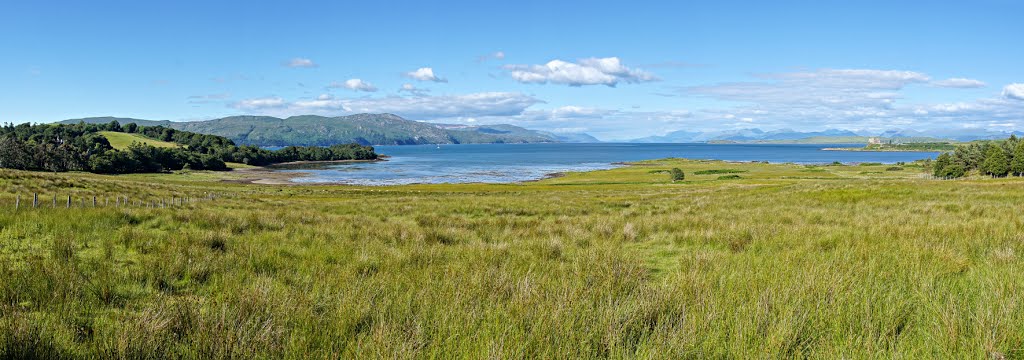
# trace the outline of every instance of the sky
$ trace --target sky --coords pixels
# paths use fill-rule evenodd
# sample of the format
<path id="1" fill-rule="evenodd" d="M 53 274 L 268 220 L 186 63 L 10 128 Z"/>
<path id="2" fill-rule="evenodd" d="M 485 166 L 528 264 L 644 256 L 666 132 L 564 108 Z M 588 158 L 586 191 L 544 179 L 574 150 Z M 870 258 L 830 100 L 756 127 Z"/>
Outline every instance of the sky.
<path id="1" fill-rule="evenodd" d="M 749 128 L 813 131 L 835 129 L 876 132 L 894 129 L 957 129 L 1024 130 L 1024 2 L 1005 0 L 949 1 L 628 1 L 559 2 L 555 1 L 295 1 L 291 2 L 137 1 L 10 1 L 0 11 L 0 122 L 48 122 L 92 116 L 112 116 L 189 122 L 234 115 L 344 115 L 358 113 L 393 113 L 412 120 L 458 124 L 511 124 L 559 133 L 587 132 L 603 140 L 622 140 L 677 131 L 718 131 Z"/>

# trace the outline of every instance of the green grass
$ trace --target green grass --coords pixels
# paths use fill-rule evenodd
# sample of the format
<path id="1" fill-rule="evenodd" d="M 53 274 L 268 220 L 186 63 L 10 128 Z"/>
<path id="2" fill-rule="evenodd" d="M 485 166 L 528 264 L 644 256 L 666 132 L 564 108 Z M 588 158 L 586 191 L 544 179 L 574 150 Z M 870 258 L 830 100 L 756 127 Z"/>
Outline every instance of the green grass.
<path id="1" fill-rule="evenodd" d="M 1024 262 L 1016 253 L 1024 253 L 1023 218 L 1017 210 L 1024 199 L 1024 181 L 1018 178 L 941 181 L 928 179 L 923 170 L 885 171 L 887 165 L 815 167 L 670 159 L 522 184 L 415 185 L 394 187 L 240 185 L 216 182 L 217 173 L 109 176 L 0 171 L 0 321 L 0 358 L 37 357 L 86 358 L 787 358 L 949 358 L 1018 357 L 1024 354 Z M 52 195 L 109 198 L 118 194 L 143 199 L 220 194 L 217 201 L 199 201 L 174 209 L 86 207 L 13 211 L 14 194 L 40 193 L 47 204 Z M 673 184 L 665 174 L 650 172 L 678 167 L 688 174 L 727 167 L 745 171 L 741 179 L 717 182 L 715 175 L 696 175 Z"/>
<path id="2" fill-rule="evenodd" d="M 180 145 L 175 143 L 162 141 L 145 137 L 141 135 L 119 132 L 105 131 L 101 131 L 100 134 L 107 138 L 113 148 L 119 150 L 127 149 L 132 143 L 136 142 L 157 147 L 179 147 Z"/>

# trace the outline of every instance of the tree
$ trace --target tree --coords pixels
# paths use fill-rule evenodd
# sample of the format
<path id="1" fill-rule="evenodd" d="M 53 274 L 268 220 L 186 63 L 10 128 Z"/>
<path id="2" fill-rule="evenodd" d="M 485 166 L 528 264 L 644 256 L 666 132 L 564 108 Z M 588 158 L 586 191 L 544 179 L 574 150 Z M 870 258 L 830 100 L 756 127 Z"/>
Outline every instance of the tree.
<path id="1" fill-rule="evenodd" d="M 1024 142 L 1018 142 L 1018 143 L 1013 153 L 1013 158 L 1010 164 L 1010 172 L 1018 176 L 1024 176 Z"/>
<path id="2" fill-rule="evenodd" d="M 123 126 L 123 128 L 124 132 L 129 133 L 136 133 L 138 130 L 138 125 L 134 123 L 128 123 Z"/>
<path id="3" fill-rule="evenodd" d="M 672 168 L 670 172 L 671 174 L 671 178 L 673 182 L 677 181 L 681 181 L 685 180 L 685 175 L 683 171 L 681 169 L 677 168 Z"/>
<path id="4" fill-rule="evenodd" d="M 933 166 L 933 175 L 936 177 L 944 178 L 945 170 L 948 167 L 953 164 L 953 160 L 952 156 L 948 153 L 941 153 L 937 158 Z"/>
<path id="5" fill-rule="evenodd" d="M 994 146 L 989 148 L 986 158 L 981 167 L 983 173 L 996 177 L 1005 177 L 1010 170 L 1009 158 L 1006 153 L 1001 147 Z"/>

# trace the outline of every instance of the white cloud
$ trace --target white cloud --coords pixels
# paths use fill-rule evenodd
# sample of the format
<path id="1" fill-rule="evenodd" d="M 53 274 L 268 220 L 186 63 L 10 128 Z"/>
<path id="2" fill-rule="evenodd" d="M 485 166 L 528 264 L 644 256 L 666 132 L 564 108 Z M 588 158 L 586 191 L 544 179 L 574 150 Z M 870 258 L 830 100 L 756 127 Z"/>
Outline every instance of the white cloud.
<path id="1" fill-rule="evenodd" d="M 413 95 L 418 96 L 424 96 L 431 90 L 425 89 L 418 88 L 412 84 L 408 83 L 404 83 L 398 91 L 401 92 L 407 92 Z"/>
<path id="2" fill-rule="evenodd" d="M 979 80 L 963 78 L 952 78 L 944 80 L 934 81 L 931 84 L 934 86 L 948 88 L 979 88 L 987 86 L 987 84 Z"/>
<path id="3" fill-rule="evenodd" d="M 714 85 L 692 87 L 684 89 L 687 93 L 706 96 L 724 100 L 755 103 L 762 107 L 809 108 L 820 107 L 846 110 L 857 107 L 885 108 L 891 106 L 899 97 L 898 91 L 911 84 L 927 83 L 930 79 L 926 74 L 908 71 L 858 69 L 824 69 L 815 71 L 767 74 L 757 76 L 768 81 L 726 83 Z"/>
<path id="4" fill-rule="evenodd" d="M 482 62 L 490 60 L 501 60 L 505 59 L 505 53 L 502 51 L 498 51 L 496 52 L 478 57 L 478 62 Z"/>
<path id="5" fill-rule="evenodd" d="M 601 110 L 592 108 L 588 108 L 577 106 L 562 106 L 550 111 L 553 118 L 581 118 L 590 117 L 603 114 L 605 112 Z"/>
<path id="6" fill-rule="evenodd" d="M 205 104 L 213 102 L 225 100 L 231 97 L 231 93 L 216 93 L 218 94 L 197 95 L 187 96 L 188 103 L 193 104 Z"/>
<path id="7" fill-rule="evenodd" d="M 294 58 L 285 62 L 284 65 L 288 67 L 295 68 L 314 68 L 319 66 L 311 60 L 306 58 Z"/>
<path id="8" fill-rule="evenodd" d="M 652 74 L 645 71 L 624 66 L 618 57 L 610 57 L 606 58 L 590 58 L 579 60 L 577 64 L 556 59 L 542 65 L 508 65 L 504 67 L 509 72 L 513 79 L 521 83 L 547 84 L 545 83 L 564 84 L 571 86 L 602 85 L 613 87 L 621 82 L 630 83 L 638 83 L 655 81 L 660 80 Z"/>
<path id="9" fill-rule="evenodd" d="M 288 104 L 281 98 L 277 97 L 267 97 L 263 98 L 257 98 L 241 100 L 230 105 L 236 109 L 248 110 L 258 110 L 283 107 Z"/>
<path id="10" fill-rule="evenodd" d="M 1002 96 L 1009 99 L 1018 100 L 1024 100 L 1024 83 L 1012 83 L 1004 87 L 1002 92 Z"/>
<path id="11" fill-rule="evenodd" d="M 435 75 L 433 69 L 429 67 L 423 67 L 413 71 L 409 72 L 404 75 L 408 77 L 420 81 L 444 82 L 448 81 Z"/>
<path id="12" fill-rule="evenodd" d="M 341 88 L 341 87 L 355 91 L 371 92 L 375 92 L 379 89 L 370 83 L 357 78 L 356 78 L 346 80 L 344 83 L 332 83 L 327 87 L 334 88 Z"/>

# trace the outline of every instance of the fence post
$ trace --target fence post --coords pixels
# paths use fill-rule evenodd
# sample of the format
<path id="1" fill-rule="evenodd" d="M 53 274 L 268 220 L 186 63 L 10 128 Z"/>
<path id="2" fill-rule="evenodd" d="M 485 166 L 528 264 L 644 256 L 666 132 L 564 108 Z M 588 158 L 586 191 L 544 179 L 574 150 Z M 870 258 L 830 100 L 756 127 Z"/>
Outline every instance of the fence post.
<path id="1" fill-rule="evenodd" d="M 57 201 L 57 197 L 55 193 L 53 196 L 52 203 L 52 207 L 55 209 L 57 205 L 56 206 Z"/>
<path id="2" fill-rule="evenodd" d="M 67 199 L 66 208 L 70 208 L 71 204 L 71 195 L 68 195 Z"/>
<path id="3" fill-rule="evenodd" d="M 94 195 L 92 198 L 92 207 L 96 208 L 96 198 Z"/>
<path id="4" fill-rule="evenodd" d="M 33 193 L 33 208 L 37 208 L 38 206 L 38 195 L 37 193 Z"/>
<path id="5" fill-rule="evenodd" d="M 19 209 L 20 205 L 20 194 L 16 195 L 16 203 L 15 210 L 17 211 Z"/>

